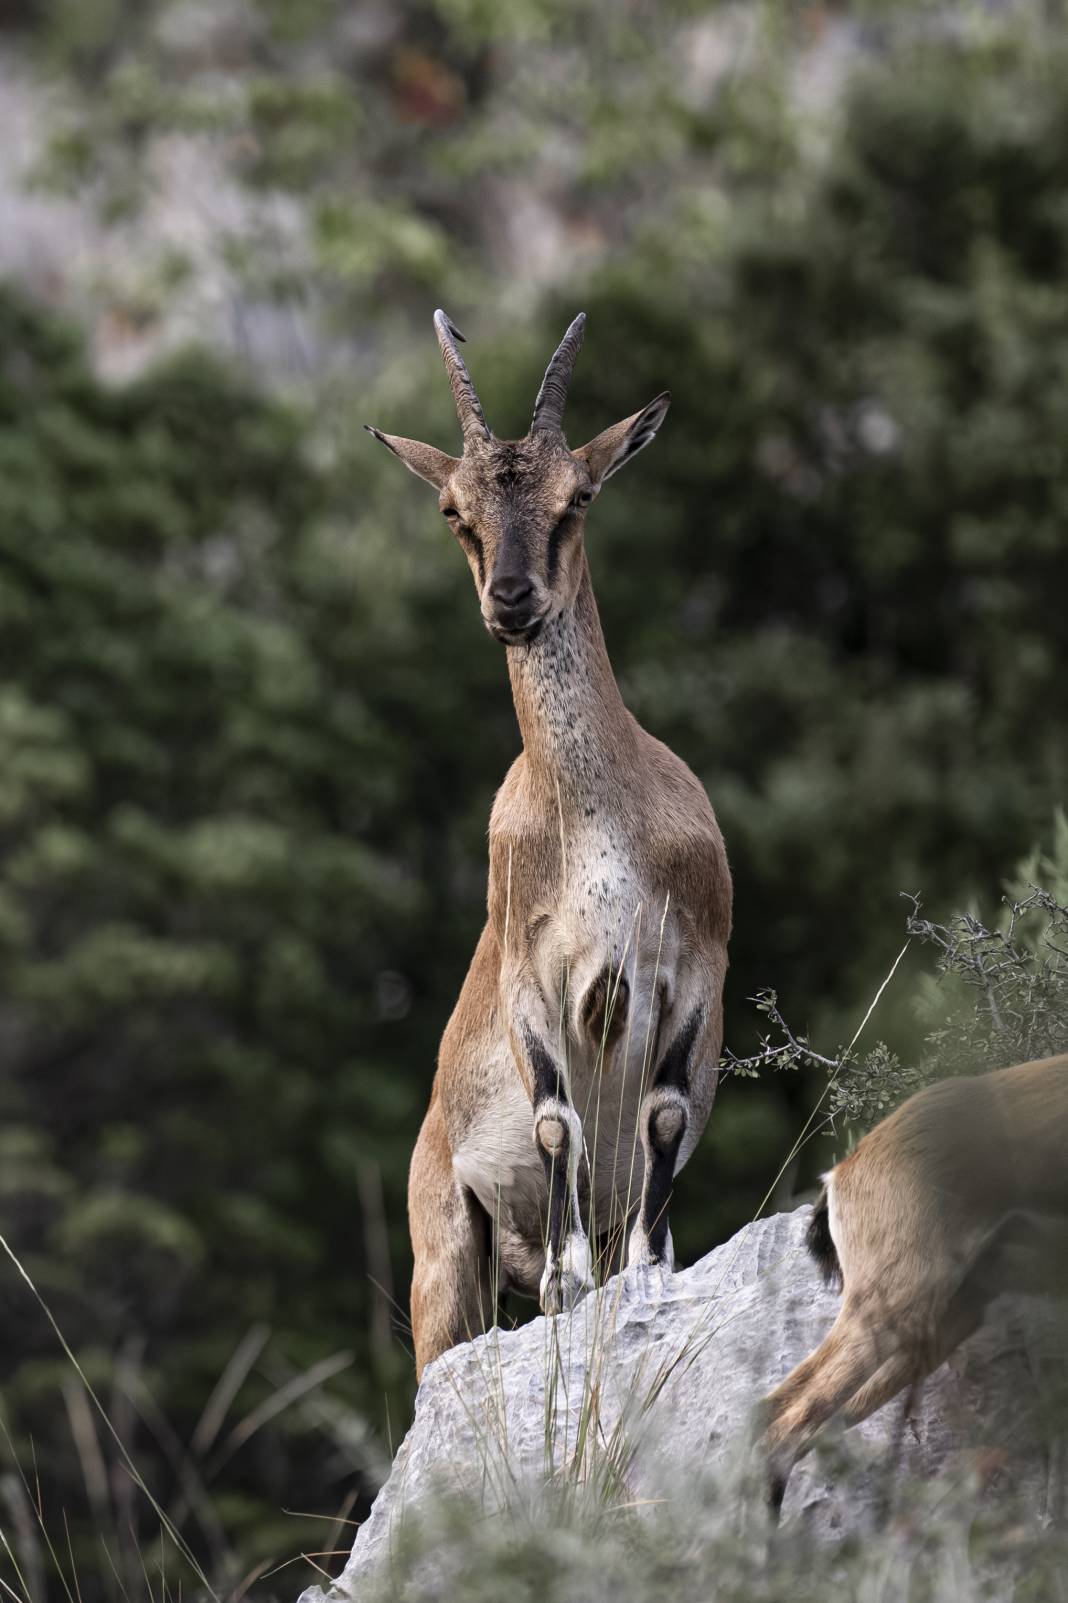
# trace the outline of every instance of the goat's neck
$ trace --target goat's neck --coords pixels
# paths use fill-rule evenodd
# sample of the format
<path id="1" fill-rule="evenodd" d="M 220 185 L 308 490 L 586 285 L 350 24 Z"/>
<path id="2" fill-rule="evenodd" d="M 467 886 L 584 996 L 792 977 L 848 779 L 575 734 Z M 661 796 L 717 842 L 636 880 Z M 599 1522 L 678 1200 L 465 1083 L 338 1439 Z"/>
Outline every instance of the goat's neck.
<path id="1" fill-rule="evenodd" d="M 509 673 L 530 776 L 539 794 L 555 809 L 557 795 L 565 809 L 581 806 L 585 810 L 625 782 L 636 753 L 635 727 L 622 701 L 608 657 L 585 557 L 574 605 L 547 622 L 535 642 L 508 650 Z"/>

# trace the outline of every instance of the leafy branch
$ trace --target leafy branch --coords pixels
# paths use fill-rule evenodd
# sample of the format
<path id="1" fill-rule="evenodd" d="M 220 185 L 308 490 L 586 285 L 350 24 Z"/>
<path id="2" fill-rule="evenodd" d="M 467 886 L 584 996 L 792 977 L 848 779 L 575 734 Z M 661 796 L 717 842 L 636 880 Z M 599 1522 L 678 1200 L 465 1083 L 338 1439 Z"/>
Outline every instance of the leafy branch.
<path id="1" fill-rule="evenodd" d="M 776 990 L 765 988 L 749 999 L 761 1014 L 766 1016 L 779 1039 L 774 1041 L 770 1032 L 761 1036 L 759 1051 L 741 1058 L 729 1051 L 725 1052 L 720 1063 L 721 1070 L 741 1077 L 758 1078 L 763 1068 L 781 1070 L 794 1069 L 810 1065 L 823 1067 L 835 1074 L 848 1060 L 846 1055 L 833 1059 L 816 1052 L 809 1043 L 807 1036 L 795 1034 L 785 1020 L 779 1008 Z"/>
<path id="2" fill-rule="evenodd" d="M 770 1023 L 755 1053 L 741 1057 L 725 1052 L 720 1068 L 741 1077 L 758 1078 L 763 1070 L 793 1070 L 813 1066 L 825 1070 L 830 1078 L 827 1113 L 829 1123 L 839 1118 L 855 1128 L 868 1128 L 926 1083 L 946 1076 L 979 1072 L 1057 1053 L 1068 1047 L 1068 905 L 1050 891 L 1030 883 L 1027 895 L 1005 900 L 1003 918 L 990 927 L 973 912 L 956 913 L 944 925 L 924 917 L 919 899 L 910 893 L 906 931 L 911 938 L 936 950 L 936 976 L 929 976 L 919 1004 L 932 1024 L 923 1038 L 925 1050 L 916 1063 L 906 1063 L 883 1041 L 860 1057 L 847 1047 L 831 1058 L 815 1050 L 805 1035 L 794 1032 L 782 1015 L 775 990 L 763 989 L 750 999 Z"/>

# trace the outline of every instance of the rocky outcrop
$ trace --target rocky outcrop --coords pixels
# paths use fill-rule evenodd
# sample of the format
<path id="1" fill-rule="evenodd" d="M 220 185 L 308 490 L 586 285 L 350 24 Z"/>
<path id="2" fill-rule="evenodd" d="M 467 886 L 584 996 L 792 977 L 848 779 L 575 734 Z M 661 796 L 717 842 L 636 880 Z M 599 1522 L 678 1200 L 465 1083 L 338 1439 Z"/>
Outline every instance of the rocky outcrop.
<path id="1" fill-rule="evenodd" d="M 415 1420 L 369 1517 L 359 1531 L 346 1570 L 327 1594 L 313 1587 L 300 1603 L 359 1598 L 370 1580 L 382 1580 L 403 1519 L 441 1490 L 471 1495 L 491 1510 L 516 1485 L 574 1465 L 575 1453 L 593 1455 L 626 1436 L 626 1486 L 636 1504 L 654 1495 L 665 1474 L 691 1464 L 702 1474 L 731 1474 L 741 1463 L 752 1405 L 823 1338 L 838 1308 L 838 1294 L 823 1285 L 803 1246 L 809 1208 L 753 1223 L 689 1269 L 672 1275 L 650 1269 L 627 1270 L 558 1321 L 539 1319 L 513 1332 L 495 1331 L 449 1352 L 428 1368 L 418 1395 Z M 999 1304 L 988 1324 L 928 1381 L 906 1422 L 902 1398 L 842 1438 L 848 1461 L 848 1495 L 841 1468 L 814 1454 L 794 1470 L 783 1509 L 784 1523 L 803 1520 L 812 1536 L 827 1541 L 869 1529 L 885 1502 L 888 1462 L 902 1479 L 958 1475 L 963 1461 L 990 1440 L 997 1419 L 1020 1419 L 1022 1399 L 1034 1397 L 1048 1318 L 1038 1300 Z M 1039 1448 L 1005 1448 L 1006 1432 L 999 1432 L 998 1451 L 985 1459 L 1037 1523 L 1045 1522 L 1065 1507 L 1064 1469 Z"/>

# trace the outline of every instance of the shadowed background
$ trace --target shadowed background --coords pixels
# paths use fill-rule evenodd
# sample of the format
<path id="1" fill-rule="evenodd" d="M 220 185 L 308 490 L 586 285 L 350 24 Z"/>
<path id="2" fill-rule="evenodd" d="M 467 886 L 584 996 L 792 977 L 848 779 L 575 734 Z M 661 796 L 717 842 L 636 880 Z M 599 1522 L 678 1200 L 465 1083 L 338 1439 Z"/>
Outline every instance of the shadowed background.
<path id="1" fill-rule="evenodd" d="M 1064 798 L 1068 474 L 1068 33 L 1062 6 L 718 6 L 530 0 L 344 5 L 334 0 L 25 4 L 0 24 L 0 957 L 0 1229 L 46 1299 L 155 1493 L 225 1584 L 332 1542 L 282 1509 L 359 1517 L 411 1409 L 404 1176 L 443 1028 L 484 916 L 486 823 L 494 790 L 519 747 L 502 652 L 483 631 L 467 570 L 427 491 L 362 434 L 363 421 L 458 450 L 458 429 L 429 318 L 442 303 L 468 336 L 467 358 L 494 431 L 524 433 L 543 366 L 571 315 L 590 314 L 566 419 L 575 444 L 670 386 L 674 406 L 657 442 L 590 514 L 587 547 L 612 659 L 627 703 L 706 783 L 726 838 L 737 888 L 726 1043 L 750 1052 L 762 1021 L 746 998 L 771 985 L 790 1024 L 829 1053 L 850 1038 L 902 943 L 907 890 L 939 916 L 978 897 L 988 909 Z M 10 1266 L 0 1279 L 9 1462 L 37 1466 L 52 1531 L 67 1513 L 86 1599 L 113 1593 L 99 1538 L 114 1528 L 117 1567 L 136 1592 L 137 1544 L 157 1529 L 25 1285 Z M 672 1204 L 676 1249 L 686 1263 L 753 1216 L 823 1083 L 814 1075 L 729 1081 Z M 919 1046 L 913 995 L 925 959 L 910 952 L 872 1025 L 904 1059 Z M 783 1207 L 844 1141 L 841 1131 L 809 1145 L 775 1191 Z M 31 1502 L 12 1468 L 0 1491 L 33 1552 Z M 308 1572 L 296 1566 L 260 1586 L 292 1596 Z"/>

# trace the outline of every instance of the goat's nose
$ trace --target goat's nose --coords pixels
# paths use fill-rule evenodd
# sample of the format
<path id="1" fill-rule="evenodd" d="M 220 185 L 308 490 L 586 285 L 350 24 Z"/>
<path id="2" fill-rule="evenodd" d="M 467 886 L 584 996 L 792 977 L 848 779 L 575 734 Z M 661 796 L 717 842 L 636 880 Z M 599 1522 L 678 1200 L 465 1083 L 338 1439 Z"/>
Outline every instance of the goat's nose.
<path id="1" fill-rule="evenodd" d="M 507 574 L 493 577 L 489 592 L 492 599 L 506 608 L 515 609 L 531 595 L 533 588 L 528 577 L 523 574 Z"/>

